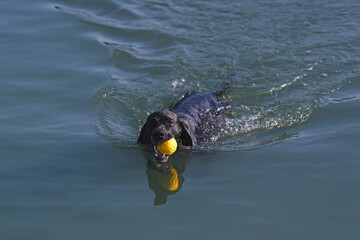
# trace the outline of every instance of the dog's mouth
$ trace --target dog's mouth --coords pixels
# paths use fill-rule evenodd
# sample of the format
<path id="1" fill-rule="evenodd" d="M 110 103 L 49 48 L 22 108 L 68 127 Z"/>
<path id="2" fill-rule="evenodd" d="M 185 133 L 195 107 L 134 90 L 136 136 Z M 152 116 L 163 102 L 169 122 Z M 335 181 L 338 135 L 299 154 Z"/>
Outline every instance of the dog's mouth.
<path id="1" fill-rule="evenodd" d="M 155 157 L 155 159 L 159 162 L 166 162 L 168 160 L 169 156 L 160 152 L 157 147 L 158 146 L 153 146 Z"/>

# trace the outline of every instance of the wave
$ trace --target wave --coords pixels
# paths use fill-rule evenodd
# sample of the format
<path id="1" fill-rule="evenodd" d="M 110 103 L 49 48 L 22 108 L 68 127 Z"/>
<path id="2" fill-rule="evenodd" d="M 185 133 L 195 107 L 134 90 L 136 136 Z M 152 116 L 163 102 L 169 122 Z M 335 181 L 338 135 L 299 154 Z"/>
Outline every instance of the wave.
<path id="1" fill-rule="evenodd" d="M 287 15 L 279 8 L 251 3 L 246 12 L 239 11 L 238 3 L 231 3 L 216 10 L 212 4 L 194 4 L 150 3 L 136 0 L 133 4 L 118 4 L 104 1 L 108 3 L 99 8 L 76 9 L 76 7 L 55 6 L 57 10 L 75 16 L 81 21 L 91 26 L 97 33 L 97 41 L 110 53 L 107 63 L 109 82 L 94 95 L 93 99 L 99 107 L 93 126 L 95 131 L 109 139 L 116 146 L 126 148 L 134 148 L 139 130 L 149 113 L 166 108 L 172 105 L 186 93 L 194 90 L 198 92 L 210 92 L 218 90 L 223 82 L 229 82 L 233 90 L 222 100 L 230 106 L 231 116 L 212 131 L 208 141 L 200 145 L 200 150 L 215 150 L 228 151 L 254 148 L 278 142 L 298 135 L 292 127 L 306 121 L 314 110 L 330 102 L 352 100 L 351 96 L 344 96 L 331 100 L 330 96 L 357 79 L 357 68 L 358 64 L 356 54 L 359 44 L 356 31 L 353 25 L 341 25 L 341 32 L 333 31 L 319 31 L 319 29 L 339 29 L 339 22 L 332 18 L 322 19 L 308 19 L 302 15 L 303 9 L 295 4 Z M 312 8 L 308 11 L 318 11 Z M 261 11 L 264 7 L 268 11 Z M 329 10 L 337 12 L 335 8 Z"/>

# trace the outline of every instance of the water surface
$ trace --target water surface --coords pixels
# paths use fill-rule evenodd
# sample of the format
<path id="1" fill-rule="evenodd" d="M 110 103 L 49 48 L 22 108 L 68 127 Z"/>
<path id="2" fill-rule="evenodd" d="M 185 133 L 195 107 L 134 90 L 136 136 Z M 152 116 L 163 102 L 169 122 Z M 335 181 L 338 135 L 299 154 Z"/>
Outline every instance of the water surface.
<path id="1" fill-rule="evenodd" d="M 2 192 L 0 203 L 0 235 L 2 239 L 169 239 L 230 239 L 236 238 L 252 239 L 358 239 L 360 235 L 358 228 L 359 204 L 359 139 L 360 95 L 359 66 L 360 60 L 359 41 L 360 4 L 356 1 L 217 1 L 79 1 L 5 1 L 1 3 L 0 27 L 1 71 L 0 151 L 1 157 L 0 184 Z M 169 107 L 190 91 L 211 92 L 229 84 L 232 89 L 222 100 L 231 108 L 232 116 L 213 131 L 209 141 L 196 150 L 180 149 L 172 156 L 169 164 L 155 169 L 146 163 L 151 156 L 147 150 L 135 144 L 140 128 L 149 113 Z"/>

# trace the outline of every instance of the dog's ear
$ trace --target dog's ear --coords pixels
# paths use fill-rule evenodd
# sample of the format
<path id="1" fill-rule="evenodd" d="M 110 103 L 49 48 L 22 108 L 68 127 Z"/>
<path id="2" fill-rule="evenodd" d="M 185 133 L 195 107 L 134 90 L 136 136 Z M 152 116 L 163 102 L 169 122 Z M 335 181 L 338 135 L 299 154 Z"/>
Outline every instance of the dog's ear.
<path id="1" fill-rule="evenodd" d="M 182 143 L 182 145 L 187 146 L 194 146 L 196 143 L 196 139 L 194 133 L 194 127 L 192 127 L 190 123 L 189 123 L 185 120 L 180 120 L 181 132 L 181 136 L 180 136 Z"/>
<path id="2" fill-rule="evenodd" d="M 146 122 L 141 129 L 140 134 L 137 141 L 137 144 L 145 144 L 147 143 L 145 139 L 145 130 L 147 127 L 147 122 Z"/>

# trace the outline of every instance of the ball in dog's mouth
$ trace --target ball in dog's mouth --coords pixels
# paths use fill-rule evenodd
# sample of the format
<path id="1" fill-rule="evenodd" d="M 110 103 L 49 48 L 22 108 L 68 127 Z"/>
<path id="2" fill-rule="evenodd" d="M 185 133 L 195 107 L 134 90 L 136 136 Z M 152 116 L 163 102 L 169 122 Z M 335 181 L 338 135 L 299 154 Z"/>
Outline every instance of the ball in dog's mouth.
<path id="1" fill-rule="evenodd" d="M 167 161 L 169 156 L 174 153 L 177 149 L 177 141 L 173 138 L 163 142 L 156 146 L 154 146 L 154 150 L 155 156 L 159 161 L 163 162 Z"/>

